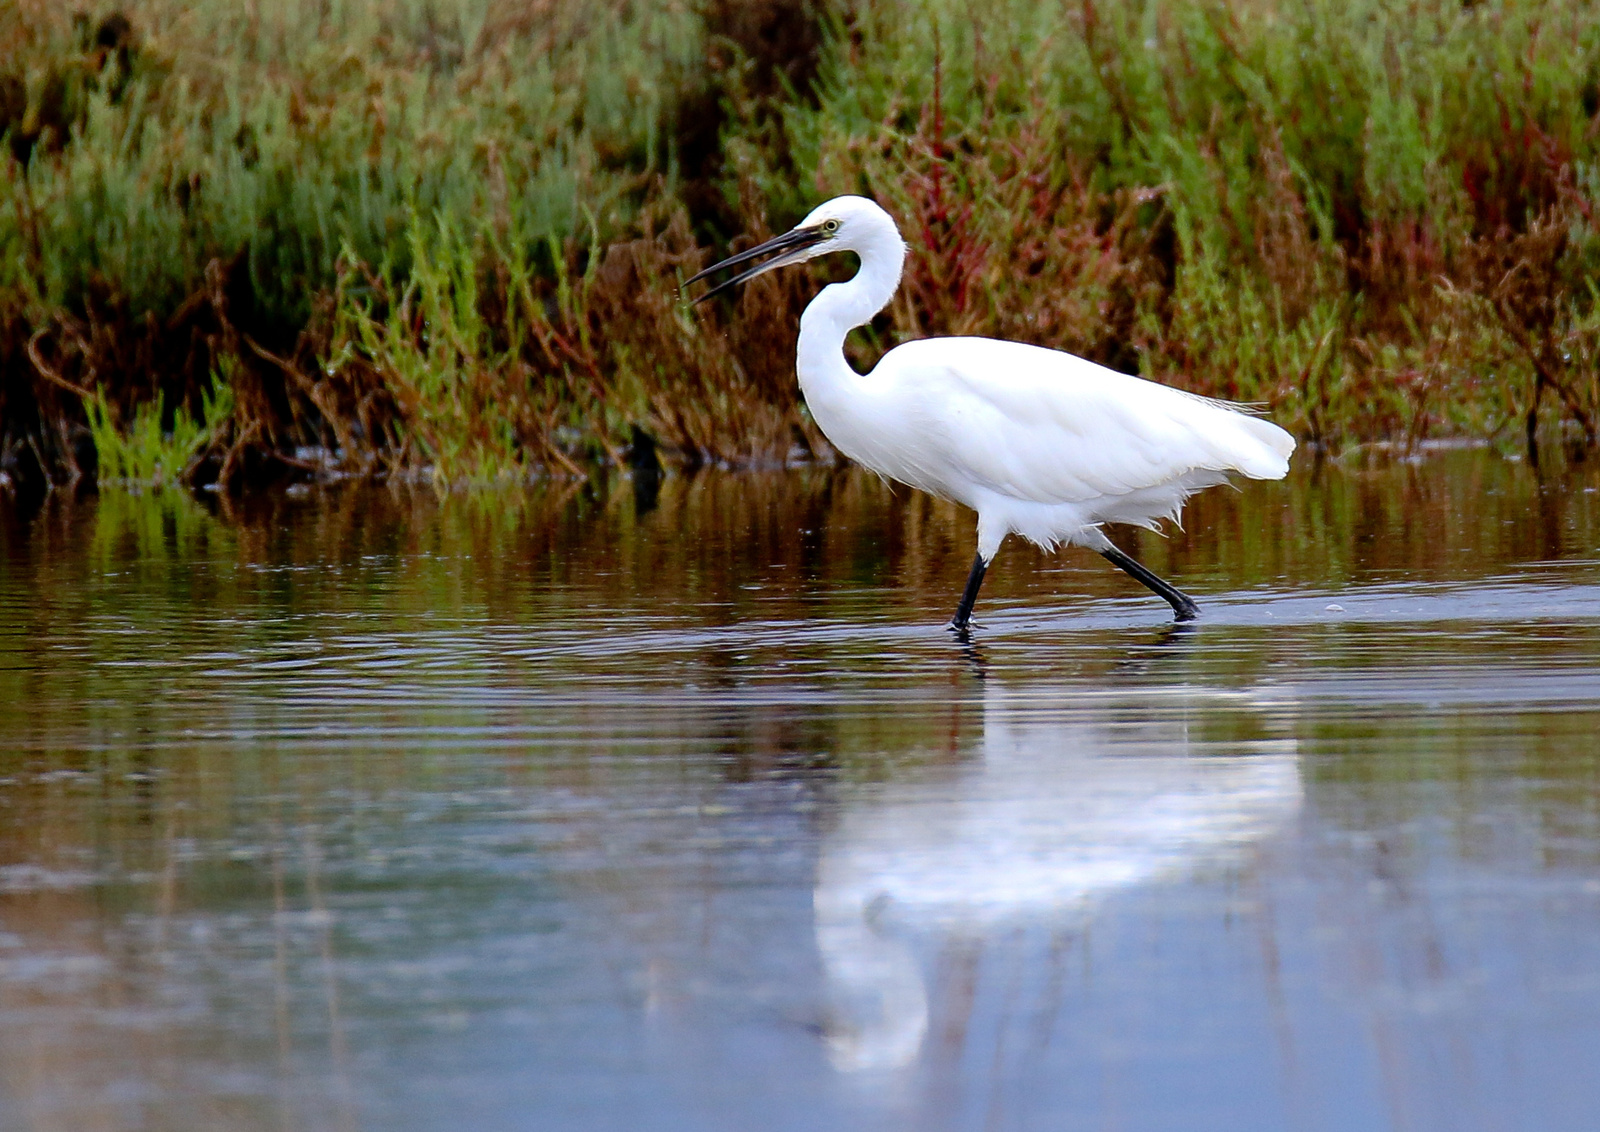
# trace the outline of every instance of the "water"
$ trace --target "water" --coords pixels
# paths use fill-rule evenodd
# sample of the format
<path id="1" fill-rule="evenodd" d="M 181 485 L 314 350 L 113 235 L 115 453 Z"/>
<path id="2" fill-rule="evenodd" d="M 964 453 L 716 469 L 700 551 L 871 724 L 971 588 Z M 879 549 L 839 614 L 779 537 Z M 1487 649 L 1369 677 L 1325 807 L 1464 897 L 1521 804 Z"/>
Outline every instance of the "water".
<path id="1" fill-rule="evenodd" d="M 1289 482 L 1210 492 L 1190 508 L 1187 533 L 1126 543 L 1202 601 L 1202 624 L 1174 633 L 1166 605 L 1081 550 L 1053 558 L 1008 545 L 986 585 L 973 649 L 943 633 L 972 550 L 967 517 L 859 474 L 714 475 L 437 498 L 425 490 L 334 486 L 240 502 L 111 494 L 0 521 L 0 1129 L 1586 1129 L 1600 1108 L 1600 470 L 1582 465 L 1545 478 L 1483 450 L 1297 468 Z"/>

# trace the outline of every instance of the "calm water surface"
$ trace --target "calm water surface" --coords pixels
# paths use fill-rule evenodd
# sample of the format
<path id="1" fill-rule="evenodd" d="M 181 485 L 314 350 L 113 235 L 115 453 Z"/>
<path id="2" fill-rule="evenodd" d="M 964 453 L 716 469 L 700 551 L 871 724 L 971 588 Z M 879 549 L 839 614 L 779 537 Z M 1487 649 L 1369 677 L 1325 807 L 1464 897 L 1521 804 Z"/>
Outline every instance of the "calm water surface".
<path id="1" fill-rule="evenodd" d="M 1600 468 L 1546 474 L 1477 450 L 1420 459 L 1302 464 L 1287 483 L 1211 492 L 1190 508 L 1188 533 L 1123 542 L 1202 601 L 1204 621 L 1178 634 L 1163 603 L 1082 550 L 1051 557 L 1008 544 L 986 587 L 975 647 L 962 650 L 943 631 L 973 550 L 968 518 L 860 475 L 821 472 L 611 481 L 439 498 L 424 490 L 326 486 L 242 502 L 111 493 L 0 521 L 0 1129 L 684 1129 L 1594 1129 L 1600 1110 Z"/>

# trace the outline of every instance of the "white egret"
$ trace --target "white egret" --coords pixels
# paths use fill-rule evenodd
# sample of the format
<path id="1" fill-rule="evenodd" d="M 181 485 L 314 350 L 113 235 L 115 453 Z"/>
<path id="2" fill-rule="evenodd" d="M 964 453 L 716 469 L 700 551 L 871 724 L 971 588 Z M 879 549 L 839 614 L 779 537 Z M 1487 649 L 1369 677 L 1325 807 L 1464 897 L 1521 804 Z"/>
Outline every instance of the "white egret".
<path id="1" fill-rule="evenodd" d="M 1033 345 L 975 337 L 951 337 L 909 341 L 888 352 L 870 374 L 857 374 L 842 353 L 846 335 L 885 308 L 900 280 L 907 249 L 892 218 L 874 202 L 858 196 L 840 196 L 819 206 L 794 229 L 693 275 L 689 283 L 771 253 L 774 257 L 711 288 L 695 302 L 769 271 L 839 250 L 855 252 L 861 264 L 853 279 L 825 287 L 802 314 L 797 353 L 798 380 L 813 418 L 834 448 L 876 473 L 973 509 L 977 514 L 978 551 L 951 627 L 964 636 L 985 572 L 1007 534 L 1017 533 L 1048 550 L 1064 543 L 1093 549 L 1172 604 L 1178 622 L 1197 616 L 1195 601 L 1115 547 L 1101 529 L 1109 521 L 1157 529 L 1162 519 L 1176 519 L 1188 495 L 1226 481 L 1230 471 L 1255 479 L 1282 479 L 1295 444 L 1288 432 L 1238 407 L 1116 372 L 1073 355 Z"/>

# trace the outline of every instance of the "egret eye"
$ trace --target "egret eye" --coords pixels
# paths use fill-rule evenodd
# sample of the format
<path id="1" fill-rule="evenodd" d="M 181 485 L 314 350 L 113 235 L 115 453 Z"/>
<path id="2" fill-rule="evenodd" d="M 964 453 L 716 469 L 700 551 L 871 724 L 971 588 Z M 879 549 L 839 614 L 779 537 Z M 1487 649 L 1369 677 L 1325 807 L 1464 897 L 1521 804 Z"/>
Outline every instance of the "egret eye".
<path id="1" fill-rule="evenodd" d="M 837 219 L 828 219 L 823 222 L 821 226 L 822 231 L 828 235 L 833 235 L 840 229 L 840 221 Z"/>

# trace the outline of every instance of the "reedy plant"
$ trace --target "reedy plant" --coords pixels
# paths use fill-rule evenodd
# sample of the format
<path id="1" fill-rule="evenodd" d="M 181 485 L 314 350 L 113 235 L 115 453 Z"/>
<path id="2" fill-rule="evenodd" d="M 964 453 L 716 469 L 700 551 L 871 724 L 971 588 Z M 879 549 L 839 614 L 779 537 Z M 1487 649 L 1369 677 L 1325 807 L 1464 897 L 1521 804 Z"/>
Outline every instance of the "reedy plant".
<path id="1" fill-rule="evenodd" d="M 1450 434 L 1530 437 L 1565 420 L 1576 443 L 1592 443 L 1599 413 L 1596 202 L 1600 181 L 1600 21 L 1588 0 L 1462 5 L 1441 0 L 995 0 L 979 20 L 954 0 L 712 2 L 509 0 L 235 6 L 144 0 L 126 7 L 130 36 L 103 46 L 109 16 L 79 24 L 41 0 L 21 0 L 0 19 L 0 119 L 12 145 L 0 179 L 11 206 L 0 214 L 0 466 L 66 480 L 116 421 L 199 421 L 225 369 L 233 406 L 187 471 L 193 481 L 336 471 L 426 472 L 439 482 L 499 479 L 625 460 L 639 429 L 685 463 L 769 464 L 829 454 L 793 388 L 791 341 L 806 281 L 761 279 L 731 306 L 686 312 L 675 286 L 708 256 L 701 245 L 782 228 L 833 192 L 867 191 L 898 214 L 912 247 L 905 286 L 859 352 L 929 333 L 985 333 L 1053 345 L 1202 392 L 1260 402 L 1306 438 L 1326 443 Z"/>
<path id="2" fill-rule="evenodd" d="M 1562 410 L 1588 438 L 1596 404 L 1592 370 L 1571 347 L 1591 338 L 1597 317 L 1589 286 L 1600 250 L 1593 215 L 1600 130 L 1600 22 L 1591 3 L 1472 5 L 1361 0 L 1356 3 L 1145 0 L 1121 4 L 1003 0 L 976 23 L 966 5 L 935 1 L 914 11 L 891 1 L 860 4 L 820 80 L 818 105 L 788 111 L 795 167 L 817 170 L 806 196 L 864 189 L 898 203 L 912 246 L 911 282 L 925 293 L 896 305 L 890 338 L 982 328 L 1069 349 L 1209 393 L 1268 403 L 1302 434 L 1325 442 L 1446 433 L 1490 434 L 1559 383 Z M 1498 330 L 1483 327 L 1484 305 L 1506 312 L 1496 292 L 1529 279 L 1548 318 L 1501 317 Z M 787 168 L 763 165 L 752 147 L 747 169 L 780 213 L 798 208 Z M 1528 236 L 1551 224 L 1567 233 L 1563 243 Z M 1111 299 L 1097 298 L 1096 279 L 1112 279 Z M 1578 371 L 1551 381 L 1555 358 Z M 1487 257 L 1503 269 L 1493 280 L 1480 269 Z M 1048 245 L 1043 264 L 1027 248 Z"/>

